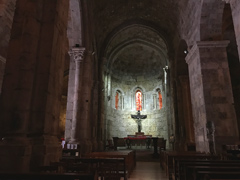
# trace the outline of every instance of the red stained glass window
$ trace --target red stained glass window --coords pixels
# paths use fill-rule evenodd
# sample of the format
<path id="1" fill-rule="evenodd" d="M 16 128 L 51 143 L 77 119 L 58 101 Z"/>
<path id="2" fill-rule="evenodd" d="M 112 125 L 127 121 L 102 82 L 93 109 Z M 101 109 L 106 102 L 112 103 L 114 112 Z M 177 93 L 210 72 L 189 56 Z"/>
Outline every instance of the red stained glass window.
<path id="1" fill-rule="evenodd" d="M 120 93 L 116 92 L 115 99 L 115 108 L 118 109 L 119 98 L 119 94 Z"/>
<path id="2" fill-rule="evenodd" d="M 159 107 L 161 110 L 162 106 L 162 95 L 160 91 L 158 92 L 159 100 Z"/>
<path id="3" fill-rule="evenodd" d="M 142 108 L 142 92 L 139 90 L 138 90 L 135 95 L 136 103 L 136 108 L 137 112 L 139 109 L 141 112 Z"/>

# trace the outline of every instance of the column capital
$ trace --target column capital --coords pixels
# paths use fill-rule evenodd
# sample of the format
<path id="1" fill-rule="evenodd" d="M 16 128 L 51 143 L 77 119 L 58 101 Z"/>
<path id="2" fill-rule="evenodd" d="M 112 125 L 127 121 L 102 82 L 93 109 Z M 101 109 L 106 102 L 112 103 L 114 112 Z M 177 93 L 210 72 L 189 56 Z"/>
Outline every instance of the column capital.
<path id="1" fill-rule="evenodd" d="M 5 58 L 0 55 L 0 62 L 6 63 L 6 58 Z"/>
<path id="2" fill-rule="evenodd" d="M 74 57 L 72 58 L 76 61 L 82 61 L 84 57 L 85 52 L 85 48 L 83 47 L 75 47 L 71 49 L 70 48 L 69 53 L 70 57 Z"/>
<path id="3" fill-rule="evenodd" d="M 195 56 L 198 50 L 198 49 L 203 48 L 220 48 L 227 47 L 230 41 L 226 40 L 224 41 L 197 41 L 189 51 L 189 52 L 186 57 L 185 59 L 186 59 L 187 64 L 189 64 L 193 58 L 193 56 Z"/>

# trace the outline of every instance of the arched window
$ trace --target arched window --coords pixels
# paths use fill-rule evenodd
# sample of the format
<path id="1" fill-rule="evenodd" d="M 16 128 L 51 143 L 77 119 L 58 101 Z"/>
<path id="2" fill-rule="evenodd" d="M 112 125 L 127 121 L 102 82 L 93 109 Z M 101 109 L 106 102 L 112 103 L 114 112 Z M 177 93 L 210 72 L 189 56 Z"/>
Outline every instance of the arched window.
<path id="1" fill-rule="evenodd" d="M 159 109 L 162 109 L 162 96 L 161 91 L 158 91 L 158 95 L 159 103 Z"/>
<path id="2" fill-rule="evenodd" d="M 136 108 L 137 112 L 138 110 L 141 111 L 142 109 L 142 93 L 139 89 L 138 92 L 137 90 L 135 94 Z"/>
<path id="3" fill-rule="evenodd" d="M 113 102 L 113 106 L 115 103 L 115 109 L 118 110 L 123 110 L 124 108 L 124 98 L 123 94 L 121 90 L 116 90 L 115 93 L 115 102 Z"/>

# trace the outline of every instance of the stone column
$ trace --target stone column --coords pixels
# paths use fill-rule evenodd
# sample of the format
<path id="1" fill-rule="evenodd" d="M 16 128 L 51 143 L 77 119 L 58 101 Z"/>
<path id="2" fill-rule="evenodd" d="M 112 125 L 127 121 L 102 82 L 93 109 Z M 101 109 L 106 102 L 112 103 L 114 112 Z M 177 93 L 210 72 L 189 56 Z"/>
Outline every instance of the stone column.
<path id="1" fill-rule="evenodd" d="M 35 167 L 48 164 L 51 162 L 58 161 L 61 156 L 61 150 L 60 139 L 58 139 L 58 130 L 61 101 L 59 97 L 61 97 L 64 68 L 65 50 L 67 38 L 66 30 L 68 17 L 68 1 L 37 1 L 26 0 L 22 1 L 17 1 L 15 14 L 9 43 L 8 54 L 6 62 L 5 75 L 2 88 L 2 94 L 0 98 L 0 124 L 3 141 L 0 141 L 0 171 L 28 171 Z"/>
<path id="2" fill-rule="evenodd" d="M 66 111 L 66 123 L 65 138 L 68 144 L 69 143 L 74 143 L 78 144 L 79 142 L 77 131 L 76 129 L 78 125 L 77 124 L 79 120 L 80 113 L 79 109 L 80 99 L 80 91 L 81 87 L 80 84 L 81 76 L 81 72 L 80 70 L 83 59 L 85 48 L 80 48 L 74 47 L 76 48 L 73 48 L 69 51 L 70 59 L 69 79 L 68 88 L 67 113 Z"/>
<path id="3" fill-rule="evenodd" d="M 87 153 L 92 151 L 92 141 L 91 143 L 92 137 L 92 132 L 94 129 L 91 124 L 92 120 L 91 117 L 91 113 L 93 113 L 93 110 L 91 104 L 93 96 L 92 90 L 93 88 L 93 65 L 92 52 L 88 51 L 84 57 L 83 66 L 82 78 L 83 77 L 81 84 L 82 85 L 81 92 L 81 97 L 80 104 L 79 104 L 81 112 L 81 116 L 78 117 L 78 127 L 77 125 L 78 130 L 77 135 L 78 133 L 78 137 L 80 140 L 82 154 Z"/>
<path id="4" fill-rule="evenodd" d="M 240 16 L 240 1 L 238 0 L 226 0 L 224 1 L 229 2 L 231 7 L 232 13 L 233 22 L 235 31 L 237 46 L 238 44 L 238 53 L 240 56 L 240 20 L 239 22 Z"/>
<path id="5" fill-rule="evenodd" d="M 196 42 L 196 43 L 189 52 L 186 58 L 189 67 L 189 71 L 191 94 L 191 99 L 192 103 L 194 124 L 195 130 L 195 134 L 196 150 L 199 151 L 209 152 L 209 145 L 207 137 L 207 132 L 206 125 L 207 121 L 212 121 L 215 125 L 216 130 L 215 135 L 216 151 L 219 152 L 221 151 L 221 145 L 224 144 L 234 143 L 234 141 L 238 139 L 237 124 L 235 111 L 233 105 L 233 98 L 232 89 L 228 65 L 228 61 L 227 57 L 226 48 L 229 42 L 227 41 L 205 41 L 201 42 Z"/>
<path id="6" fill-rule="evenodd" d="M 186 141 L 186 143 L 193 143 L 194 141 L 194 137 L 193 120 L 192 111 L 191 96 L 189 82 L 189 77 L 187 76 L 180 76 L 179 79 L 181 87 L 182 99 L 182 107 L 183 113 L 184 129 Z"/>

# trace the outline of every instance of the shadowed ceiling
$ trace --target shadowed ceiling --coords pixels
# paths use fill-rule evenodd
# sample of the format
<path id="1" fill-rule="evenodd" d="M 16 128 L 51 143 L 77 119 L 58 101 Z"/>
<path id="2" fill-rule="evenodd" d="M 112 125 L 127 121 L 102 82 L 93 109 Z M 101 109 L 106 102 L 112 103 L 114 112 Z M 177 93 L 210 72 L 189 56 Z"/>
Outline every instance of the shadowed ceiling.
<path id="1" fill-rule="evenodd" d="M 167 56 L 168 52 L 167 43 L 164 39 L 172 40 L 176 32 L 178 19 L 178 0 L 116 0 L 112 1 L 106 0 L 94 0 L 94 17 L 96 30 L 96 38 L 98 49 L 102 49 L 104 55 L 107 59 L 106 68 L 112 72 L 113 76 L 123 80 L 135 80 L 142 76 L 149 79 L 154 78 L 158 78 L 163 76 L 163 68 L 168 64 L 168 60 Z"/>

